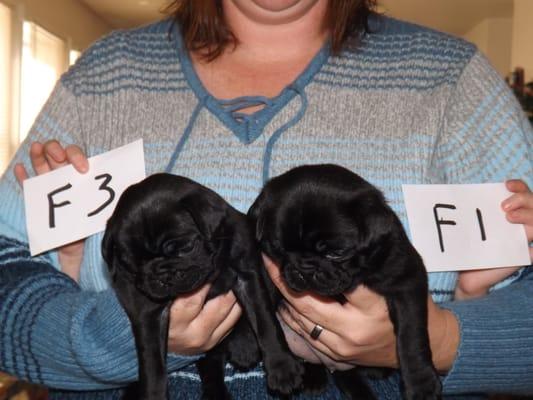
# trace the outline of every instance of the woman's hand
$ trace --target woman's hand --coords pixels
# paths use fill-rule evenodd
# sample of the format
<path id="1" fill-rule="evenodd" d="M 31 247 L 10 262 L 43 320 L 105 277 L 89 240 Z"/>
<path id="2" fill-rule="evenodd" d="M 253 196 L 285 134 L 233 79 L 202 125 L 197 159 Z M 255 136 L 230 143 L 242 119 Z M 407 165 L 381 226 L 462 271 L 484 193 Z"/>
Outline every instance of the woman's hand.
<path id="1" fill-rule="evenodd" d="M 323 298 L 307 293 L 297 293 L 288 288 L 281 277 L 279 268 L 272 261 L 265 257 L 265 263 L 268 273 L 286 300 L 286 306 L 281 308 L 279 314 L 286 324 L 301 336 L 311 347 L 339 364 L 326 366 L 336 369 L 346 369 L 346 364 L 397 368 L 396 340 L 385 299 L 362 285 L 345 295 L 347 302 L 343 305 L 329 299 Z M 434 364 L 439 371 L 449 371 L 454 360 L 459 340 L 459 329 L 457 321 L 452 313 L 437 306 L 428 295 L 428 308 L 429 332 Z M 311 338 L 310 333 L 317 323 L 325 329 L 316 340 Z M 297 351 L 305 346 L 295 345 L 294 337 L 288 344 Z M 317 361 L 300 350 L 300 355 L 312 362 Z"/>
<path id="2" fill-rule="evenodd" d="M 502 202 L 502 209 L 505 211 L 507 220 L 513 223 L 523 224 L 525 226 L 526 234 L 529 243 L 533 241 L 533 194 L 522 180 L 508 180 L 506 183 L 506 188 L 514 194 Z M 503 268 L 480 270 L 464 271 L 460 273 L 455 293 L 455 298 L 460 300 L 485 296 L 492 286 L 511 275 L 521 267 L 511 267 L 509 268 Z M 529 248 L 531 261 L 533 262 L 533 248 Z"/>
<path id="3" fill-rule="evenodd" d="M 56 140 L 50 140 L 43 144 L 36 142 L 32 143 L 30 150 L 30 157 L 32 166 L 36 175 L 40 175 L 49 172 L 65 165 L 72 164 L 77 171 L 81 173 L 88 172 L 89 166 L 87 158 L 79 146 L 70 145 L 65 148 Z M 63 272 L 68 275 L 73 279 L 78 281 L 80 268 L 83 255 L 84 241 L 80 240 L 67 245 L 63 246 L 58 249 L 58 256 Z M 14 174 L 21 187 L 23 181 L 28 178 L 28 174 L 23 164 L 19 163 L 14 166 Z"/>
<path id="4" fill-rule="evenodd" d="M 236 299 L 235 295 L 231 291 L 223 295 L 218 296 L 205 302 L 206 297 L 211 285 L 206 285 L 190 294 L 178 297 L 171 306 L 169 327 L 168 350 L 174 353 L 184 355 L 194 355 L 202 353 L 212 348 L 227 336 L 242 314 L 242 310 Z"/>
<path id="5" fill-rule="evenodd" d="M 512 223 L 523 224 L 525 228 L 527 239 L 529 243 L 533 242 L 533 194 L 525 182 L 521 180 L 507 180 L 506 185 L 507 189 L 514 194 L 509 197 L 502 203 L 502 207 L 506 214 L 508 221 Z M 533 263 L 533 248 L 529 248 L 531 262 Z"/>

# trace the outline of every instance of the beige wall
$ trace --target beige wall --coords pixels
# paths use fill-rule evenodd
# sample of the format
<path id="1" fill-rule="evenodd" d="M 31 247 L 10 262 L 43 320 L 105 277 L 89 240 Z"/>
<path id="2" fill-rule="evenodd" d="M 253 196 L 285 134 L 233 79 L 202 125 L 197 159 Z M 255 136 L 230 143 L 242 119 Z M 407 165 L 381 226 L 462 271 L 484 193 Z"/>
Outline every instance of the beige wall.
<path id="1" fill-rule="evenodd" d="M 89 46 L 94 41 L 111 30 L 111 27 L 103 20 L 86 7 L 78 0 L 0 0 L 16 9 L 20 17 L 38 24 L 57 36 L 68 41 L 72 49 L 83 50 Z"/>
<path id="2" fill-rule="evenodd" d="M 513 68 L 518 66 L 525 68 L 525 76 L 526 82 L 533 81 L 533 0 L 514 0 L 514 7 L 513 39 L 512 54 L 512 62 Z"/>
<path id="3" fill-rule="evenodd" d="M 488 20 L 484 20 L 476 25 L 469 31 L 463 35 L 463 38 L 473 43 L 478 47 L 480 51 L 487 55 L 489 47 L 489 25 Z"/>
<path id="4" fill-rule="evenodd" d="M 513 18 L 488 18 L 479 23 L 462 37 L 477 45 L 481 52 L 485 54 L 492 64 L 502 77 L 507 76 L 511 70 L 512 66 L 511 57 L 511 51 L 513 39 Z"/>

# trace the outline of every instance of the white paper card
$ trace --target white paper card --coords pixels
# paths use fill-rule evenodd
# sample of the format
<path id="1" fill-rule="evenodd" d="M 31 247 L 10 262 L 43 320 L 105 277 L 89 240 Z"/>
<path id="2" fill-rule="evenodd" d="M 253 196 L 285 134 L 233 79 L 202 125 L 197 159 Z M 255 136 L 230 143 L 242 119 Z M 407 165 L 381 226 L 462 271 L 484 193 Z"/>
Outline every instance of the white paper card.
<path id="1" fill-rule="evenodd" d="M 421 255 L 428 271 L 453 271 L 484 268 L 529 265 L 530 261 L 527 239 L 524 226 L 508 222 L 501 207 L 501 202 L 512 194 L 505 187 L 503 183 L 485 184 L 443 185 L 402 185 L 405 203 L 413 245 Z"/>
<path id="2" fill-rule="evenodd" d="M 35 255 L 71 242 L 75 241 L 104 230 L 106 222 L 112 213 L 119 197 L 127 187 L 146 177 L 142 139 L 97 156 L 89 158 L 89 172 L 80 175 L 71 165 L 25 180 L 23 184 L 26 214 L 26 222 L 31 255 Z"/>

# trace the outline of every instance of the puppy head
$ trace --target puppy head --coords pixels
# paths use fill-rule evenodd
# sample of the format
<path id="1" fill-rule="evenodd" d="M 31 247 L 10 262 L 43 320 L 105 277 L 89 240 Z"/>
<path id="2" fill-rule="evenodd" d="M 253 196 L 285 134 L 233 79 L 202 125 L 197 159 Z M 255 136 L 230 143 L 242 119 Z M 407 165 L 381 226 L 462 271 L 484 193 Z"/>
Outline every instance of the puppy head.
<path id="1" fill-rule="evenodd" d="M 102 252 L 114 283 L 120 279 L 133 283 L 138 290 L 155 301 L 166 301 L 172 299 L 178 294 L 192 291 L 205 283 L 214 279 L 218 275 L 216 256 L 220 246 L 217 235 L 222 226 L 228 206 L 223 199 L 208 189 L 186 178 L 167 174 L 155 174 L 128 188 L 122 195 L 113 214 L 108 221 L 102 245 Z"/>
<path id="2" fill-rule="evenodd" d="M 333 165 L 314 165 L 295 168 L 269 181 L 250 210 L 249 215 L 255 222 L 257 238 L 261 244 L 262 250 L 280 266 L 285 280 L 292 289 L 299 291 L 310 291 L 326 296 L 334 296 L 350 290 L 377 271 L 387 254 L 390 246 L 392 226 L 396 223 L 394 214 L 386 204 L 381 192 L 357 175 L 346 169 Z"/>

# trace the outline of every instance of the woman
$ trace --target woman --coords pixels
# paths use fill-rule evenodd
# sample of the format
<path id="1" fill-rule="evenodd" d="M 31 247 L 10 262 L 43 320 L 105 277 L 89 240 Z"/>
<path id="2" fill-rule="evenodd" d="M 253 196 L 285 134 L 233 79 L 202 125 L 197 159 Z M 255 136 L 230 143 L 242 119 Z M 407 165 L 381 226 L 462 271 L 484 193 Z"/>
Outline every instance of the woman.
<path id="1" fill-rule="evenodd" d="M 174 20 L 113 34 L 95 44 L 61 80 L 13 162 L 18 180 L 23 180 L 31 163 L 38 174 L 71 162 L 81 171 L 87 168 L 85 157 L 143 138 L 148 175 L 161 170 L 187 176 L 215 190 L 241 211 L 247 210 L 267 178 L 304 163 L 334 162 L 350 168 L 381 188 L 404 224 L 406 217 L 401 195 L 401 183 L 470 183 L 532 177 L 531 129 L 506 86 L 473 46 L 448 36 L 370 13 L 374 2 L 355 0 L 193 0 L 173 2 Z M 6 207 L 1 211 L 2 231 L 1 287 L 0 368 L 59 389 L 84 391 L 116 388 L 136 378 L 135 352 L 127 320 L 110 289 L 99 249 L 101 234 L 33 260 L 27 255 L 20 189 L 10 174 L 5 175 L 0 188 Z M 511 285 L 475 301 L 452 302 L 457 276 L 452 273 L 430 274 L 429 328 L 435 365 L 442 372 L 445 393 L 453 395 L 496 391 L 532 393 L 533 345 L 527 333 L 533 325 L 527 311 L 533 283 L 528 270 L 520 270 L 504 283 Z M 348 295 L 348 305 L 339 309 L 308 296 L 296 299 L 277 278 L 277 268 L 267 261 L 269 271 L 291 304 L 280 316 L 303 337 L 294 343 L 294 350 L 310 360 L 319 357 L 340 367 L 351 363 L 395 367 L 394 336 L 382 298 L 361 287 Z M 231 328 L 241 312 L 232 293 L 203 304 L 208 287 L 190 296 L 177 299 L 172 308 L 169 348 L 170 389 L 172 398 L 198 398 L 199 384 L 192 363 L 196 356 L 216 344 Z M 508 218 L 514 222 L 529 223 L 528 240 L 532 241 L 532 196 L 524 182 L 511 181 Z M 266 398 L 261 370 L 239 375 L 228 369 L 228 384 L 235 398 Z M 399 397 L 398 378 L 373 383 L 381 399 Z M 508 269 L 489 274 L 485 283 L 462 286 L 464 293 L 481 291 L 512 272 Z M 316 340 L 308 336 L 317 323 L 324 329 Z M 322 398 L 338 398 L 338 392 L 331 387 Z M 56 271 L 60 269 L 79 279 L 79 285 Z"/>

